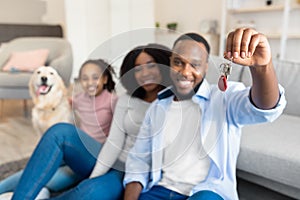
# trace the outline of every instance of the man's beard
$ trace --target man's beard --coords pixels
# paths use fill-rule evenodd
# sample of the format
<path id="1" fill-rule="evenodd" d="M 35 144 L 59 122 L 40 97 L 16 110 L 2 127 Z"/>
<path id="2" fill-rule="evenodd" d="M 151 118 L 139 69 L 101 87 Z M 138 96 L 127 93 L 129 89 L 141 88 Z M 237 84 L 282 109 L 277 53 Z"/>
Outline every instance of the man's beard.
<path id="1" fill-rule="evenodd" d="M 203 81 L 203 80 L 193 88 L 193 91 L 192 89 L 189 93 L 185 94 L 182 94 L 178 92 L 175 86 L 172 89 L 175 96 L 174 98 L 179 101 L 191 99 L 193 95 L 195 95 Z"/>

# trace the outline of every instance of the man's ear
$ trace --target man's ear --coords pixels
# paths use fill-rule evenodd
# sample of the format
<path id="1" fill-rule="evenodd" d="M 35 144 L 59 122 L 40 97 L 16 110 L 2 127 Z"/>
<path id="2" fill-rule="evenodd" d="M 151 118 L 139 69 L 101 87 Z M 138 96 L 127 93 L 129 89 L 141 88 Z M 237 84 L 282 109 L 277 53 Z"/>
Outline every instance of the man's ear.
<path id="1" fill-rule="evenodd" d="M 204 67 L 205 71 L 204 69 L 205 73 L 206 74 L 207 74 L 209 66 L 208 62 L 206 62 Z"/>

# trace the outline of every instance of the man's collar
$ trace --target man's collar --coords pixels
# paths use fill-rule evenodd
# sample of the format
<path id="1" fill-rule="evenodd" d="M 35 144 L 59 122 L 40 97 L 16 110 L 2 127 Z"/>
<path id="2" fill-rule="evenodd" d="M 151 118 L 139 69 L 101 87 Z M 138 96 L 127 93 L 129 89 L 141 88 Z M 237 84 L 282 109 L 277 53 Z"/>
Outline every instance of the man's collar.
<path id="1" fill-rule="evenodd" d="M 203 98 L 207 100 L 208 99 L 210 98 L 210 84 L 206 81 L 208 80 L 204 79 L 198 90 L 194 96 L 198 96 Z"/>
<path id="2" fill-rule="evenodd" d="M 166 88 L 158 93 L 158 97 L 156 97 L 160 100 L 167 98 L 175 94 L 173 93 L 172 88 L 174 86 L 170 86 Z"/>
<path id="3" fill-rule="evenodd" d="M 210 88 L 209 84 L 206 79 L 204 79 L 195 95 L 194 94 L 192 98 L 196 96 L 201 97 L 205 99 L 209 99 L 210 95 Z M 174 86 L 170 86 L 166 88 L 158 93 L 158 99 L 161 100 L 169 97 L 174 95 L 172 88 Z"/>

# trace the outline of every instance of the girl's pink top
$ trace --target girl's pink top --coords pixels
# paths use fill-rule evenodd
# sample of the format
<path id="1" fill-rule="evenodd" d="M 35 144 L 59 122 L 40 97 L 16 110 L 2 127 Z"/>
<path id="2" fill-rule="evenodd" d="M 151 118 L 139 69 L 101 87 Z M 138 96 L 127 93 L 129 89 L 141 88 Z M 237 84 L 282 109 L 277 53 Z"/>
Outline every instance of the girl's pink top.
<path id="1" fill-rule="evenodd" d="M 115 107 L 117 100 L 117 95 L 114 93 L 112 93 L 105 89 L 97 96 L 91 97 L 84 92 L 76 95 L 73 99 L 73 109 L 75 109 L 79 118 L 79 122 L 76 122 L 76 125 L 81 129 L 92 137 L 100 143 L 104 143 L 108 135 L 112 120 Z"/>

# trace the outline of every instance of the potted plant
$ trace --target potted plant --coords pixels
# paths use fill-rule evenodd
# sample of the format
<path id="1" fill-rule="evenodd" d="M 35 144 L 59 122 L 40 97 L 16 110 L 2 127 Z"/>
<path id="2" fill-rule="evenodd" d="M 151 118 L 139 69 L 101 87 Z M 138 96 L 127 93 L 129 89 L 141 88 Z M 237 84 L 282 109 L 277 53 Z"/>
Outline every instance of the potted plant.
<path id="1" fill-rule="evenodd" d="M 155 25 L 156 28 L 159 28 L 160 27 L 160 23 L 158 22 L 156 22 Z"/>
<path id="2" fill-rule="evenodd" d="M 177 27 L 177 22 L 170 22 L 172 23 L 167 23 L 167 28 L 172 31 L 176 31 Z"/>

